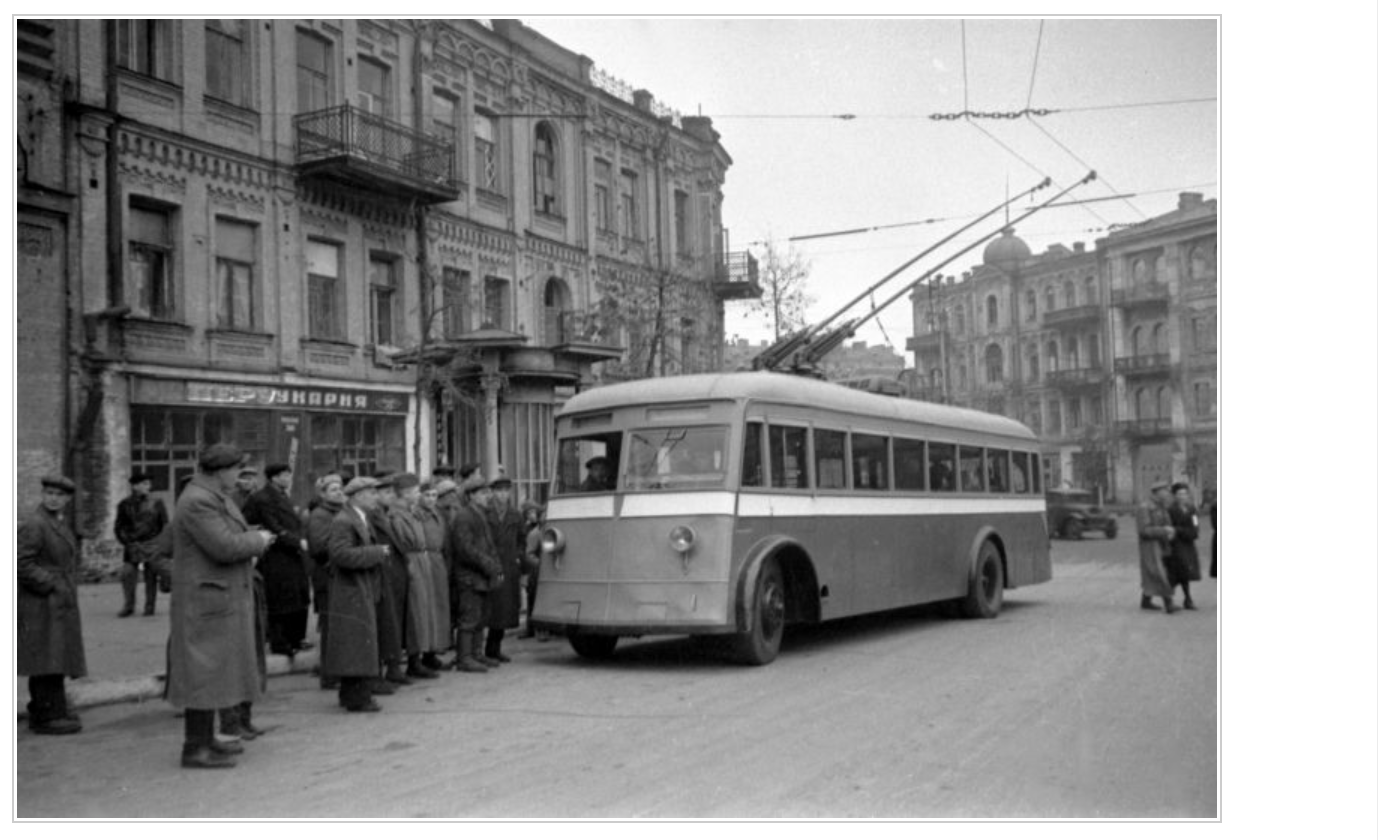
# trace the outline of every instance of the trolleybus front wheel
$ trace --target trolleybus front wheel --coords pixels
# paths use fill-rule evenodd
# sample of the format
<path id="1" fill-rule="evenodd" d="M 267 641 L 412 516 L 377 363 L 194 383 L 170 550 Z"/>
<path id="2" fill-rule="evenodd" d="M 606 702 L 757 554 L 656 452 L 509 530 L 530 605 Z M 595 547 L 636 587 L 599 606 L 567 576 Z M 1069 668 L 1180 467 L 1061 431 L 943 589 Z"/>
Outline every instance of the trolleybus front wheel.
<path id="1" fill-rule="evenodd" d="M 748 632 L 739 635 L 734 638 L 736 658 L 744 664 L 755 665 L 768 664 L 776 658 L 782 641 L 785 622 L 785 582 L 776 559 L 771 558 L 764 561 L 751 597 L 752 627 Z"/>
<path id="2" fill-rule="evenodd" d="M 580 657 L 595 660 L 606 660 L 612 656 L 617 645 L 619 637 L 612 635 L 595 635 L 571 631 L 568 635 L 568 640 L 572 648 Z"/>
<path id="3" fill-rule="evenodd" d="M 975 571 L 969 585 L 969 591 L 962 604 L 962 613 L 969 618 L 992 618 L 999 614 L 1003 601 L 1004 577 L 999 551 L 992 542 L 987 541 L 982 544 L 977 560 Z"/>

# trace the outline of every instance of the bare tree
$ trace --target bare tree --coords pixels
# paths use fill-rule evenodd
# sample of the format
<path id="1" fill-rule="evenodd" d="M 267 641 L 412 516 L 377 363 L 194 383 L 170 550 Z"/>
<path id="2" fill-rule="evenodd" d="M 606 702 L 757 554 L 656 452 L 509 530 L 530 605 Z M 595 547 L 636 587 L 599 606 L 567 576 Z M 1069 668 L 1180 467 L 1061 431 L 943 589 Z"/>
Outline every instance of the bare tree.
<path id="1" fill-rule="evenodd" d="M 773 240 L 767 240 L 759 275 L 764 296 L 750 305 L 749 312 L 763 314 L 772 326 L 776 340 L 806 325 L 806 311 L 816 300 L 808 294 L 807 283 L 812 265 L 790 246 L 783 253 Z"/>

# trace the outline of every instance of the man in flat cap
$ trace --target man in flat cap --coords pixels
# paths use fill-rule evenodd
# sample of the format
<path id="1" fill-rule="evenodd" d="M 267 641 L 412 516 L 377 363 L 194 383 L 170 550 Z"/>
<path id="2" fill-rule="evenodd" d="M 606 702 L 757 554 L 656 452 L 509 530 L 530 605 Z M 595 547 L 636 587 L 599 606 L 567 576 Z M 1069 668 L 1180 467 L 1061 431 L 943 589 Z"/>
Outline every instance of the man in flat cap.
<path id="1" fill-rule="evenodd" d="M 1151 498 L 1140 505 L 1136 512 L 1136 521 L 1140 558 L 1141 584 L 1141 609 L 1156 610 L 1153 597 L 1161 598 L 1165 610 L 1169 615 L 1177 610 L 1173 603 L 1173 588 L 1169 580 L 1164 561 L 1170 553 L 1170 546 L 1174 531 L 1167 508 L 1170 497 L 1168 482 L 1159 482 L 1151 486 Z"/>
<path id="2" fill-rule="evenodd" d="M 405 673 L 404 630 L 408 577 L 405 557 L 399 552 L 388 511 L 396 504 L 395 472 L 381 471 L 374 474 L 378 501 L 368 515 L 370 527 L 374 529 L 378 543 L 390 546 L 389 559 L 381 567 L 383 601 L 378 614 L 379 646 L 384 674 L 375 687 L 375 694 L 393 694 L 395 685 L 408 685 L 413 682 Z"/>
<path id="3" fill-rule="evenodd" d="M 339 679 L 339 703 L 349 712 L 377 712 L 381 710 L 374 697 L 380 662 L 378 614 L 383 597 L 382 565 L 389 560 L 390 547 L 380 540 L 369 523 L 369 513 L 378 503 L 377 480 L 359 475 L 344 486 L 345 502 L 332 522 L 328 538 L 328 555 L 331 572 L 327 604 L 329 633 L 324 640 L 321 663 L 322 676 Z"/>
<path id="4" fill-rule="evenodd" d="M 588 474 L 580 486 L 580 492 L 602 492 L 613 489 L 612 485 L 610 464 L 607 458 L 602 456 L 597 456 L 588 460 L 585 465 Z"/>
<path id="5" fill-rule="evenodd" d="M 394 496 L 386 508 L 392 552 L 400 561 L 406 576 L 405 600 L 401 604 L 403 638 L 407 661 L 406 674 L 408 678 L 435 679 L 438 673 L 427 663 L 434 660 L 434 654 L 448 646 L 448 593 L 443 594 L 444 616 L 439 611 L 442 595 L 435 591 L 436 583 L 446 586 L 444 563 L 436 567 L 428 550 L 426 532 L 415 512 L 421 493 L 419 478 L 408 471 L 392 475 Z M 422 662 L 425 654 L 432 654 L 428 661 Z"/>
<path id="6" fill-rule="evenodd" d="M 485 656 L 483 650 L 483 629 L 486 625 L 487 592 L 502 584 L 502 570 L 485 511 L 493 495 L 480 470 L 476 467 L 468 472 L 464 486 L 468 493 L 465 503 L 457 510 L 451 523 L 447 550 L 458 596 L 455 671 L 482 673 L 501 663 Z"/>
<path id="7" fill-rule="evenodd" d="M 38 734 L 53 735 L 73 734 L 81 730 L 80 718 L 68 709 L 65 691 L 65 678 L 87 675 L 77 591 L 80 555 L 78 541 L 70 523 L 68 507 L 76 486 L 67 477 L 52 475 L 42 478 L 42 502 L 19 522 L 17 548 L 17 668 L 19 676 L 27 676 L 30 696 L 28 707 L 30 731 Z"/>
<path id="8" fill-rule="evenodd" d="M 496 552 L 502 567 L 502 582 L 488 592 L 488 615 L 484 654 L 489 659 L 504 663 L 512 661 L 501 649 L 506 630 L 519 628 L 521 605 L 521 566 L 525 545 L 524 521 L 512 498 L 513 483 L 507 476 L 501 475 L 489 482 L 492 498 L 485 512 Z"/>
<path id="9" fill-rule="evenodd" d="M 308 575 L 304 524 L 289 495 L 293 480 L 293 471 L 287 463 L 274 463 L 265 467 L 266 484 L 250 496 L 243 509 L 246 520 L 273 533 L 276 539 L 261 559 L 257 569 L 263 577 L 267 616 L 267 640 L 270 652 L 290 656 L 310 646 L 306 640 L 312 584 Z"/>
<path id="10" fill-rule="evenodd" d="M 179 497 L 173 522 L 174 565 L 166 697 L 171 704 L 185 708 L 185 738 L 181 759 L 183 768 L 227 768 L 236 765 L 232 755 L 244 751 L 239 742 L 219 742 L 215 736 L 215 710 L 252 704 L 263 691 L 267 680 L 262 668 L 254 588 L 254 562 L 275 539 L 270 531 L 250 527 L 232 496 L 244 455 L 232 444 L 216 443 L 205 448 L 198 458 L 198 472 Z"/>
<path id="11" fill-rule="evenodd" d="M 259 487 L 259 474 L 257 469 L 244 463 L 239 469 L 233 490 L 232 497 L 241 510 L 251 496 Z"/>
<path id="12" fill-rule="evenodd" d="M 116 538 L 124 547 L 122 567 L 120 577 L 124 598 L 123 606 L 118 614 L 120 618 L 131 616 L 135 610 L 136 596 L 141 567 L 145 588 L 144 616 L 154 615 L 160 574 L 163 564 L 163 542 L 159 538 L 168 523 L 168 515 L 162 500 L 151 496 L 152 478 L 144 472 L 134 472 L 129 479 L 131 493 L 117 505 L 114 529 Z"/>

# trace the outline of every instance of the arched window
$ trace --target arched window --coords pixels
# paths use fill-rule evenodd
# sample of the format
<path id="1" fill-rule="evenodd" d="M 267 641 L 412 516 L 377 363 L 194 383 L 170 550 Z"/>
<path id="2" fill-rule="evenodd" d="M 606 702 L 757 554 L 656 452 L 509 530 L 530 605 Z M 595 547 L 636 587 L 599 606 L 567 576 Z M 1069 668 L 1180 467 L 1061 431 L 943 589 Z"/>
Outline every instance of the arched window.
<path id="1" fill-rule="evenodd" d="M 1066 366 L 1068 370 L 1075 370 L 1080 367 L 1079 350 L 1079 343 L 1077 337 L 1073 336 L 1066 340 L 1065 348 L 1067 364 Z"/>
<path id="2" fill-rule="evenodd" d="M 1050 312 L 1056 309 L 1056 289 L 1054 285 L 1050 284 L 1045 290 L 1045 311 Z"/>
<path id="3" fill-rule="evenodd" d="M 1064 305 L 1069 308 L 1075 306 L 1077 297 L 1075 285 L 1071 279 L 1064 282 L 1063 287 Z"/>
<path id="4" fill-rule="evenodd" d="M 535 128 L 533 159 L 533 200 L 536 212 L 556 215 L 560 214 L 560 178 L 557 139 L 554 128 L 549 122 L 541 121 Z"/>
<path id="5" fill-rule="evenodd" d="M 999 344 L 991 343 L 985 351 L 985 369 L 987 383 L 997 383 L 1003 381 L 1004 354 Z"/>
<path id="6" fill-rule="evenodd" d="M 986 301 L 987 319 L 987 326 L 993 328 L 998 327 L 998 300 L 995 294 L 987 295 Z"/>
<path id="7" fill-rule="evenodd" d="M 1143 354 L 1147 351 L 1144 345 L 1144 331 L 1142 325 L 1134 327 L 1131 333 L 1131 356 L 1138 356 Z"/>
<path id="8" fill-rule="evenodd" d="M 1171 414 L 1170 401 L 1170 390 L 1168 386 L 1159 386 L 1156 393 L 1156 417 L 1163 419 L 1170 418 Z"/>
<path id="9" fill-rule="evenodd" d="M 958 335 L 963 335 L 966 330 L 966 324 L 965 311 L 963 305 L 957 304 L 954 310 L 954 332 Z"/>
<path id="10" fill-rule="evenodd" d="M 1098 302 L 1098 290 L 1095 277 L 1086 277 L 1083 284 L 1083 297 L 1086 304 L 1094 304 Z"/>
<path id="11" fill-rule="evenodd" d="M 1215 270 L 1214 259 L 1214 246 L 1196 245 L 1190 250 L 1188 270 L 1190 279 L 1202 279 L 1213 275 Z"/>
<path id="12" fill-rule="evenodd" d="M 1037 296 L 1033 289 L 1026 290 L 1025 299 L 1026 313 L 1025 317 L 1027 321 L 1031 322 L 1036 320 L 1037 314 Z"/>
<path id="13" fill-rule="evenodd" d="M 1155 415 L 1153 414 L 1154 406 L 1152 395 L 1147 388 L 1140 388 L 1135 391 L 1135 419 L 1141 420 L 1152 419 Z"/>
<path id="14" fill-rule="evenodd" d="M 1099 335 L 1093 334 L 1087 338 L 1086 343 L 1088 351 L 1087 367 L 1097 370 L 1100 366 L 1100 350 Z"/>
<path id="15" fill-rule="evenodd" d="M 1152 337 L 1152 353 L 1168 353 L 1167 340 L 1167 331 L 1166 324 L 1162 322 L 1158 322 L 1153 326 Z"/>
<path id="16" fill-rule="evenodd" d="M 552 277 L 546 281 L 543 295 L 544 317 L 544 337 L 547 346 L 555 346 L 567 343 L 572 339 L 570 332 L 572 325 L 567 324 L 566 313 L 569 307 L 569 291 L 565 283 L 560 278 Z"/>
<path id="17" fill-rule="evenodd" d="M 1142 285 L 1150 281 L 1150 266 L 1145 258 L 1140 257 L 1134 260 L 1132 267 L 1132 281 L 1135 286 Z"/>
<path id="18" fill-rule="evenodd" d="M 1027 351 L 1027 379 L 1031 382 L 1037 382 L 1039 377 L 1039 357 L 1036 345 L 1030 345 Z"/>
<path id="19" fill-rule="evenodd" d="M 1049 340 L 1045 346 L 1046 368 L 1050 374 L 1059 370 L 1058 363 L 1058 343 L 1054 340 Z"/>

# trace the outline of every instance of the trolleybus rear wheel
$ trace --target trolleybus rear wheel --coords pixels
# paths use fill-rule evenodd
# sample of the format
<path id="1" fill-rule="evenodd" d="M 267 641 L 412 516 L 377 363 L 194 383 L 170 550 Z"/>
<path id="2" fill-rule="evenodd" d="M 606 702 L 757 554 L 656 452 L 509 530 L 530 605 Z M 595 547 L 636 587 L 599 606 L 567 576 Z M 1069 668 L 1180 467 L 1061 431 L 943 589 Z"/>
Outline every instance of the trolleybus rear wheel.
<path id="1" fill-rule="evenodd" d="M 612 656 L 617 645 L 619 637 L 611 635 L 598 635 L 574 632 L 568 634 L 568 640 L 572 648 L 580 657 L 596 660 L 606 660 Z"/>
<path id="2" fill-rule="evenodd" d="M 962 604 L 962 613 L 969 618 L 992 618 L 999 614 L 1003 601 L 1004 578 L 1000 555 L 994 544 L 988 541 L 983 543 L 977 558 L 975 572 L 969 584 L 969 592 Z"/>
<path id="3" fill-rule="evenodd" d="M 785 583 L 776 558 L 771 558 L 764 561 L 751 597 L 752 629 L 735 637 L 736 658 L 744 664 L 755 665 L 768 664 L 776 658 L 782 641 L 785 622 Z"/>

